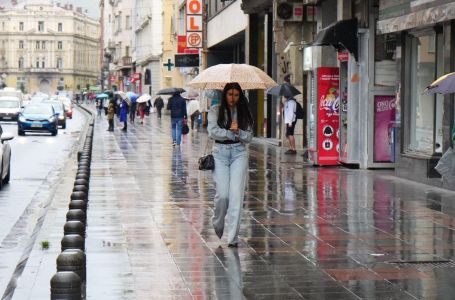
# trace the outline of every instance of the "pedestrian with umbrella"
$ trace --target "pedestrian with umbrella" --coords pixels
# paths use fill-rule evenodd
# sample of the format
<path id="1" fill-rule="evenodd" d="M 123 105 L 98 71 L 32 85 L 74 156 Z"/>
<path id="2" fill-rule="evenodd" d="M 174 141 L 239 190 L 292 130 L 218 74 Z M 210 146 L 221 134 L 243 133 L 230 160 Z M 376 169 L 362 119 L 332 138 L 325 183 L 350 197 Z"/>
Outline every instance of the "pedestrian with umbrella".
<path id="1" fill-rule="evenodd" d="M 122 131 L 127 131 L 127 125 L 129 109 L 129 105 L 131 105 L 131 101 L 127 95 L 123 92 L 119 91 L 117 93 L 121 99 L 120 110 L 120 122 L 123 122 L 124 124 Z"/>
<path id="2" fill-rule="evenodd" d="M 140 120 L 141 118 L 141 123 L 142 125 L 145 117 L 146 107 L 147 100 L 148 102 L 151 98 L 150 95 L 146 94 L 142 94 L 137 100 L 138 109 Z"/>
<path id="3" fill-rule="evenodd" d="M 101 94 L 96 95 L 96 104 L 97 116 L 100 117 L 102 116 L 103 106 L 104 108 L 103 103 L 105 101 L 107 101 L 108 97 L 108 95 L 103 93 L 99 93 Z"/>
<path id="4" fill-rule="evenodd" d="M 289 142 L 290 148 L 284 154 L 297 154 L 294 133 L 296 124 L 298 119 L 303 117 L 303 110 L 300 105 L 294 97 L 295 96 L 302 93 L 289 83 L 286 82 L 276 87 L 271 88 L 267 92 L 267 94 L 281 97 L 282 95 L 285 99 L 284 104 L 284 122 L 286 126 L 286 136 Z"/>
<path id="5" fill-rule="evenodd" d="M 208 114 L 208 128 L 209 138 L 216 141 L 212 150 L 215 166 L 212 174 L 216 185 L 216 193 L 214 199 L 214 214 L 212 218 L 212 223 L 216 234 L 221 240 L 225 227 L 225 216 L 229 218 L 227 231 L 229 247 L 238 247 L 239 241 L 239 232 L 248 167 L 248 156 L 247 145 L 252 139 L 254 122 L 249 108 L 248 101 L 244 94 L 242 89 L 266 89 L 277 85 L 268 75 L 258 68 L 244 64 L 221 64 L 209 68 L 203 71 L 188 84 L 190 87 L 206 89 L 223 89 L 219 105 L 213 105 Z"/>
<path id="6" fill-rule="evenodd" d="M 127 92 L 126 94 L 129 98 L 131 100 L 131 104 L 129 107 L 129 119 L 132 124 L 134 124 L 136 114 L 137 110 L 137 98 L 138 98 L 136 94 L 132 92 Z"/>

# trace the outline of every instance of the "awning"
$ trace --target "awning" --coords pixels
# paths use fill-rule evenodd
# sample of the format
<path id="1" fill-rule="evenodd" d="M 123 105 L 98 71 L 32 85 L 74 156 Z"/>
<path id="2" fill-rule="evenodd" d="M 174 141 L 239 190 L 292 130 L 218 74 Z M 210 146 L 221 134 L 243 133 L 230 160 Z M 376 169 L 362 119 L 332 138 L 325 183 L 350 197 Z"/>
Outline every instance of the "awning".
<path id="1" fill-rule="evenodd" d="M 351 19 L 349 20 L 343 20 L 333 23 L 320 31 L 318 33 L 312 45 L 313 46 L 323 46 L 330 45 L 334 47 L 339 51 L 345 49 L 352 53 L 356 61 L 358 61 L 358 49 L 357 26 L 357 19 Z"/>

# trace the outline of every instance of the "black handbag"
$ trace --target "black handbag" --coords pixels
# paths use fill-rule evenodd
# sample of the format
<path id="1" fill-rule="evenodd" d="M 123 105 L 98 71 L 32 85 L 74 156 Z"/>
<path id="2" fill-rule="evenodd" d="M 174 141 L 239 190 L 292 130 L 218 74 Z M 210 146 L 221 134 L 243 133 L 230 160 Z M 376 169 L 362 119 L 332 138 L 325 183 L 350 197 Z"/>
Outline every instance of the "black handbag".
<path id="1" fill-rule="evenodd" d="M 206 147 L 204 152 L 205 154 L 201 157 L 200 157 L 198 161 L 199 165 L 199 170 L 205 171 L 208 170 L 214 170 L 215 168 L 215 163 L 214 158 L 212 154 L 207 154 L 208 144 L 209 146 L 209 140 L 207 140 L 207 142 Z"/>
<path id="2" fill-rule="evenodd" d="M 182 134 L 185 135 L 189 133 L 189 127 L 186 123 L 185 121 L 182 126 Z"/>

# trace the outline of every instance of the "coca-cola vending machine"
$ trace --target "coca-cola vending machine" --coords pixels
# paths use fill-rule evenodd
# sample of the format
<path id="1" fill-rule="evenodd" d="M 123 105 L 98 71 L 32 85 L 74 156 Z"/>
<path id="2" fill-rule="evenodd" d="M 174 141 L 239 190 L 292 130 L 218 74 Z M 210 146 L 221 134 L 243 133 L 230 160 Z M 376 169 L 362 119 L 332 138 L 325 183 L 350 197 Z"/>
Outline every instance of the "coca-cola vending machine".
<path id="1" fill-rule="evenodd" d="M 309 159 L 313 164 L 322 166 L 339 165 L 339 160 L 340 146 L 339 142 L 340 130 L 340 103 L 339 80 L 339 68 L 335 67 L 321 67 L 316 69 L 313 79 L 312 88 L 314 94 L 311 98 L 309 110 L 310 114 L 309 119 Z"/>

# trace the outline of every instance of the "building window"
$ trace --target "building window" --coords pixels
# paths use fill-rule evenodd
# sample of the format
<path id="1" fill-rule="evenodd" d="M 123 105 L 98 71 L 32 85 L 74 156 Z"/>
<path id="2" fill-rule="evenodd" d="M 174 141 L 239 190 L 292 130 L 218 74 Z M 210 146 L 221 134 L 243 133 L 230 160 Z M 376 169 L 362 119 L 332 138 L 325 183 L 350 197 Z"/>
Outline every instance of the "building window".
<path id="1" fill-rule="evenodd" d="M 26 84 L 25 77 L 17 77 L 16 86 L 17 90 L 21 90 L 24 94 L 26 91 Z"/>
<path id="2" fill-rule="evenodd" d="M 39 60 L 37 57 L 36 62 L 36 68 L 39 68 L 40 67 Z"/>
<path id="3" fill-rule="evenodd" d="M 38 30 L 39 32 L 43 32 L 44 30 L 44 21 L 39 21 L 38 24 Z"/>
<path id="4" fill-rule="evenodd" d="M 125 29 L 129 29 L 131 28 L 130 17 L 128 14 L 125 18 Z"/>
<path id="5" fill-rule="evenodd" d="M 395 58 L 396 60 L 396 38 L 395 34 L 384 34 L 380 35 L 375 35 L 375 47 L 374 76 L 374 81 L 375 85 L 380 86 L 388 86 L 392 87 L 396 86 L 397 78 L 396 63 Z"/>
<path id="6" fill-rule="evenodd" d="M 410 122 L 405 121 L 409 126 L 409 134 L 407 146 L 407 151 L 421 153 L 429 155 L 433 154 L 437 148 L 439 153 L 442 143 L 442 131 L 443 97 L 440 95 L 429 95 L 423 92 L 427 86 L 433 82 L 437 77 L 443 73 L 443 55 L 442 34 L 437 34 L 434 32 L 426 32 L 423 34 L 416 34 L 411 36 L 409 42 L 410 51 L 409 66 L 410 70 L 409 75 L 409 108 L 407 116 Z"/>
<path id="7" fill-rule="evenodd" d="M 58 23 L 58 32 L 62 32 L 63 30 L 63 24 L 62 23 Z"/>
<path id="8" fill-rule="evenodd" d="M 63 45 L 62 41 L 58 41 L 58 50 L 62 50 L 63 49 Z"/>
<path id="9" fill-rule="evenodd" d="M 24 67 L 24 60 L 21 56 L 18 61 L 18 67 L 19 69 L 23 69 Z"/>
<path id="10" fill-rule="evenodd" d="M 20 31 L 24 31 L 24 22 L 19 22 L 19 29 Z"/>
<path id="11" fill-rule="evenodd" d="M 42 68 L 45 68 L 45 61 L 43 58 L 42 62 L 41 66 L 42 64 Z"/>
<path id="12" fill-rule="evenodd" d="M 38 41 L 36 41 L 36 49 L 40 49 L 40 42 Z"/>
<path id="13" fill-rule="evenodd" d="M 62 69 L 63 67 L 63 62 L 62 58 L 58 58 L 57 61 L 57 67 L 58 69 Z"/>
<path id="14" fill-rule="evenodd" d="M 19 49 L 23 49 L 24 47 L 24 43 L 21 39 L 19 42 Z"/>
<path id="15" fill-rule="evenodd" d="M 129 46 L 126 46 L 125 49 L 125 56 L 128 57 L 129 57 Z"/>
<path id="16" fill-rule="evenodd" d="M 46 42 L 44 41 L 42 41 L 42 45 L 41 46 L 44 51 L 46 48 Z"/>

